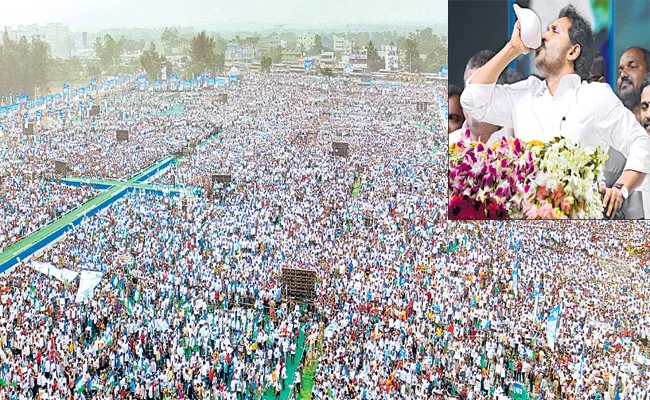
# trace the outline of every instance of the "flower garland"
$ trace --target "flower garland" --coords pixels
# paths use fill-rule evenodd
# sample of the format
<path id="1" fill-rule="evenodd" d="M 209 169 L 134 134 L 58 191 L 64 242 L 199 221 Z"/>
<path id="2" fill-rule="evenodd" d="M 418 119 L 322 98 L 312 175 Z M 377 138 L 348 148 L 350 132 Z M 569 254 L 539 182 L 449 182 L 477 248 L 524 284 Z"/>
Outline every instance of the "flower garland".
<path id="1" fill-rule="evenodd" d="M 449 152 L 449 219 L 528 219 L 603 218 L 603 208 L 597 185 L 602 179 L 603 166 L 607 158 L 599 148 L 585 147 L 564 138 L 557 138 L 549 144 L 536 141 L 525 143 L 519 139 L 509 140 L 505 138 L 489 147 L 482 143 L 470 142 L 468 129 L 461 140 L 450 145 Z"/>

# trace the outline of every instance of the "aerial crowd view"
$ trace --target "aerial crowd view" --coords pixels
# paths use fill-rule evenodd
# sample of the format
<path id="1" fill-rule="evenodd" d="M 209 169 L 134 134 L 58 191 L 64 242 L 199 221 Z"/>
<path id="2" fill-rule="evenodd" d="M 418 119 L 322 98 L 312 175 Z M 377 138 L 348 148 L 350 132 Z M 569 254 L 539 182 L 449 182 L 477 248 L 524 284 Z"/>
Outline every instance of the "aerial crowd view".
<path id="1" fill-rule="evenodd" d="M 592 221 L 565 223 L 466 222 L 447 221 L 447 87 L 444 83 L 389 81 L 371 83 L 294 73 L 250 73 L 221 87 L 198 87 L 184 91 L 144 90 L 123 83 L 88 93 L 104 100 L 92 117 L 85 109 L 71 110 L 63 123 L 45 120 L 32 135 L 6 128 L 0 144 L 0 399 L 378 399 L 616 399 L 648 399 L 650 377 L 647 226 L 641 222 Z M 292 296 L 282 275 L 287 268 L 314 272 L 313 296 Z"/>

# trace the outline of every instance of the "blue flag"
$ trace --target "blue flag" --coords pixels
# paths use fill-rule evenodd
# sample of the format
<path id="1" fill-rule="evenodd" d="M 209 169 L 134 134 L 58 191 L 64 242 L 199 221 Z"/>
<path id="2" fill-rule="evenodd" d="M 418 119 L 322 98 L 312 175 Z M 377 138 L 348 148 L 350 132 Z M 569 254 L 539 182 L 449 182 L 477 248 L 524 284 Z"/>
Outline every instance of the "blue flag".
<path id="1" fill-rule="evenodd" d="M 576 394 L 578 394 L 582 389 L 583 375 L 584 371 L 585 351 L 585 344 L 583 341 L 583 345 L 581 358 L 578 381 L 576 387 Z"/>
<path id="2" fill-rule="evenodd" d="M 535 319 L 537 319 L 539 314 L 538 313 L 538 307 L 540 294 L 541 288 L 541 283 L 542 282 L 538 281 L 535 286 L 533 294 L 534 296 L 534 315 Z"/>
<path id="3" fill-rule="evenodd" d="M 515 298 L 518 297 L 518 263 L 516 262 L 515 261 L 512 274 L 513 286 L 513 287 Z"/>
<path id="4" fill-rule="evenodd" d="M 550 314 L 547 320 L 547 342 L 552 351 L 554 350 L 555 342 L 556 344 L 559 325 L 559 321 L 561 310 L 561 305 L 559 304 L 552 309 Z"/>

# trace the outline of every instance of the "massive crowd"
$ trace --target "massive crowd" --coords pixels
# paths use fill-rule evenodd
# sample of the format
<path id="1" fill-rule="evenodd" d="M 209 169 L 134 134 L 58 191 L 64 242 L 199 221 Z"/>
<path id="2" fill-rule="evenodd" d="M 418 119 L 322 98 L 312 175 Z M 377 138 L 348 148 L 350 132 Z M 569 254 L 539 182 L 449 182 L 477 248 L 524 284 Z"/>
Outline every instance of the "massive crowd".
<path id="1" fill-rule="evenodd" d="M 0 277 L 0 386 L 0 398 L 182 398 L 239 399 L 278 398 L 299 393 L 301 384 L 310 379 L 313 399 L 373 399 L 504 398 L 519 389 L 543 398 L 603 398 L 648 399 L 650 377 L 647 352 L 649 331 L 647 242 L 648 228 L 643 224 L 593 221 L 569 224 L 447 223 L 443 214 L 446 204 L 446 134 L 438 103 L 445 103 L 445 86 L 410 84 L 366 87 L 303 76 L 274 74 L 247 79 L 228 91 L 228 104 L 216 104 L 209 91 L 196 96 L 164 94 L 150 102 L 149 122 L 138 122 L 145 129 L 179 126 L 168 149 L 159 143 L 163 133 L 142 134 L 141 148 L 124 146 L 124 153 L 77 171 L 81 175 L 123 179 L 137 173 L 147 162 L 131 153 L 141 151 L 150 163 L 201 137 L 202 141 L 192 152 L 149 180 L 154 185 L 193 187 L 174 196 L 136 189 L 71 230 L 64 239 L 36 256 L 37 261 L 62 269 L 98 271 L 103 276 L 88 300 L 77 301 L 79 278 L 69 283 L 43 275 L 27 262 Z M 285 266 L 306 267 L 317 271 L 317 297 L 308 305 L 284 297 L 280 274 Z M 555 305 L 561 304 L 560 325 L 554 349 L 548 347 L 545 321 Z M 349 142 L 351 157 L 332 156 L 331 141 Z M 113 140 L 97 126 L 88 128 L 90 141 Z M 317 359 L 313 374 L 301 366 L 308 354 Z M 214 182 L 212 174 L 232 174 L 229 186 Z M 432 98 L 427 112 L 417 112 L 414 102 Z M 159 115 L 181 104 L 186 107 L 178 114 Z M 540 294 L 537 308 L 533 293 L 539 282 Z M 518 271 L 517 286 L 513 285 L 514 262 Z M 84 157 L 81 147 L 68 153 Z"/>
<path id="2" fill-rule="evenodd" d="M 30 141 L 16 145 L 0 147 L 0 253 L 9 246 L 86 201 L 98 192 L 91 187 L 77 188 L 60 184 L 56 180 L 54 173 L 54 163 L 45 155 L 49 154 L 46 150 L 37 148 Z"/>

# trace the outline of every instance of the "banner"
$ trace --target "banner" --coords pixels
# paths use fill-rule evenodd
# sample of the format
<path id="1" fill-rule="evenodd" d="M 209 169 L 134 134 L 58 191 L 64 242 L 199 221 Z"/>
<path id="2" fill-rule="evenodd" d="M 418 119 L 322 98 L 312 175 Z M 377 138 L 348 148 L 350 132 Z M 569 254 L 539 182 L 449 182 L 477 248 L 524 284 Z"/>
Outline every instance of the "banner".
<path id="1" fill-rule="evenodd" d="M 36 261 L 31 261 L 31 267 L 37 271 L 41 272 L 45 275 L 52 277 L 66 284 L 72 282 L 79 274 L 78 272 L 67 269 L 60 269 L 56 267 L 50 263 L 44 263 Z"/>
<path id="2" fill-rule="evenodd" d="M 103 272 L 93 271 L 81 271 L 80 276 L 79 288 L 77 294 L 76 298 L 76 302 L 81 302 L 85 300 L 93 298 L 93 291 L 99 284 L 103 275 Z"/>

